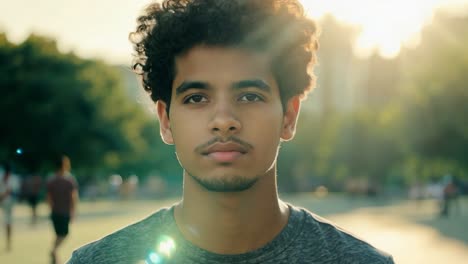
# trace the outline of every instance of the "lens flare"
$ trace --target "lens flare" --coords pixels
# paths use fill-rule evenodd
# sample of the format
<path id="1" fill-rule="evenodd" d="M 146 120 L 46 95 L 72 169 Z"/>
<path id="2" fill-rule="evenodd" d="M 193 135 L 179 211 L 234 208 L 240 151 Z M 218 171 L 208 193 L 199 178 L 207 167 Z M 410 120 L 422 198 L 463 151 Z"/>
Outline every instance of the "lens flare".
<path id="1" fill-rule="evenodd" d="M 157 253 L 153 252 L 151 254 L 150 252 L 149 259 L 151 261 L 146 263 L 148 264 L 159 264 L 163 263 L 163 260 Z"/>
<path id="2" fill-rule="evenodd" d="M 146 259 L 146 264 L 161 264 L 168 263 L 175 252 L 176 248 L 176 244 L 175 242 L 171 237 L 167 236 L 161 236 L 157 241 L 156 246 L 155 244 L 155 249 L 149 252 Z"/>
<path id="3" fill-rule="evenodd" d="M 174 241 L 172 238 L 165 236 L 159 241 L 159 242 L 157 246 L 157 252 L 167 257 L 170 257 L 173 253 L 175 250 L 175 246 L 176 246 Z"/>

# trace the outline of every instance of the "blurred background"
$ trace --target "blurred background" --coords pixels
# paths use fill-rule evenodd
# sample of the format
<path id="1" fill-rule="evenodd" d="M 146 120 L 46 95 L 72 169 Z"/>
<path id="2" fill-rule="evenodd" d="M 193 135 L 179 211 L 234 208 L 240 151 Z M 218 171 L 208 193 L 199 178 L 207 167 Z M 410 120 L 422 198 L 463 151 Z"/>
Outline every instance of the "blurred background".
<path id="1" fill-rule="evenodd" d="M 303 0 L 306 12 L 318 21 L 322 29 L 320 43 L 317 87 L 304 102 L 296 138 L 282 146 L 278 164 L 279 188 L 283 198 L 328 217 L 394 255 L 396 263 L 462 263 L 468 256 L 468 232 L 464 227 L 468 221 L 468 47 L 468 0 L 323 1 Z M 53 173 L 53 158 L 64 153 L 71 158 L 73 175 L 79 183 L 81 202 L 78 219 L 62 255 L 70 254 L 73 249 L 142 217 L 162 206 L 170 205 L 181 193 L 182 173 L 172 147 L 162 143 L 153 104 L 130 69 L 132 49 L 127 34 L 134 30 L 136 17 L 150 0 L 16 1 L 0 2 L 0 161 L 12 162 L 14 175 L 18 182 L 12 252 L 3 252 L 3 227 L 0 232 L 0 263 L 46 263 L 48 245 L 52 243 L 52 230 L 47 221 L 47 208 L 42 202 L 39 206 L 39 222 L 33 226 L 25 199 L 34 179 L 40 196 L 45 197 L 44 184 Z M 32 254 L 21 254 L 25 248 Z"/>

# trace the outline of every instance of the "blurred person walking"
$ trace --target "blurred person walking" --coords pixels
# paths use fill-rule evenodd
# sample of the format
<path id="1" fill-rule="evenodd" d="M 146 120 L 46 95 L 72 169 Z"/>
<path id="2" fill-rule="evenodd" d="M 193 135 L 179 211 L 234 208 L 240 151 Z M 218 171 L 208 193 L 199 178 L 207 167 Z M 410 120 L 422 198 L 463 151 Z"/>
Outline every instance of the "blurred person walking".
<path id="1" fill-rule="evenodd" d="M 18 189 L 18 183 L 17 178 L 13 176 L 12 172 L 11 165 L 6 162 L 3 167 L 4 172 L 0 179 L 0 204 L 3 210 L 4 220 L 5 224 L 6 238 L 6 250 L 9 251 L 11 250 L 12 225 L 13 217 L 13 208 L 15 201 L 15 196 L 14 196 Z"/>
<path id="2" fill-rule="evenodd" d="M 37 206 L 39 202 L 40 198 L 41 191 L 43 186 L 43 182 L 41 177 L 37 174 L 33 174 L 24 180 L 23 185 L 23 189 L 22 191 L 24 199 L 26 200 L 31 209 L 31 225 L 35 225 L 37 222 Z"/>
<path id="3" fill-rule="evenodd" d="M 70 173 L 71 164 L 69 159 L 67 156 L 63 156 L 56 160 L 56 171 L 55 175 L 47 184 L 47 201 L 50 207 L 51 211 L 50 217 L 55 231 L 55 238 L 51 252 L 50 252 L 52 263 L 58 263 L 57 256 L 57 251 L 69 233 L 69 224 L 74 218 L 78 201 L 78 188 L 76 182 Z"/>
<path id="4" fill-rule="evenodd" d="M 453 205 L 456 201 L 458 194 L 458 189 L 454 181 L 453 177 L 449 174 L 444 176 L 443 182 L 443 192 L 440 215 L 443 217 L 448 217 L 452 208 Z"/>

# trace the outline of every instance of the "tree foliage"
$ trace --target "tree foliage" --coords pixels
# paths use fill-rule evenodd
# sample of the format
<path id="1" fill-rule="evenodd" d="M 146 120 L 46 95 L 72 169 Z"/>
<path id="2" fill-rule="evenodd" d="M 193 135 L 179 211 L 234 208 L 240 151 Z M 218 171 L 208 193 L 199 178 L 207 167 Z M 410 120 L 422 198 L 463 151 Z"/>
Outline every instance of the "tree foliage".
<path id="1" fill-rule="evenodd" d="M 322 184 L 335 189 L 343 189 L 349 181 L 360 180 L 379 186 L 390 184 L 409 184 L 441 178 L 448 173 L 462 179 L 468 179 L 468 123 L 465 119 L 468 115 L 468 50 L 466 46 L 468 39 L 468 16 L 458 17 L 440 13 L 434 18 L 434 22 L 426 27 L 422 33 L 421 44 L 417 48 L 404 50 L 398 59 L 386 60 L 372 56 L 360 64 L 368 64 L 369 78 L 358 91 L 364 91 L 354 107 L 348 111 L 327 111 L 302 113 L 295 141 L 285 144 L 280 155 L 279 172 L 279 182 L 289 190 L 297 189 L 308 190 Z M 320 67 L 318 89 L 330 89 L 331 75 L 338 79 L 344 77 L 337 75 L 339 67 Z M 341 36 L 346 35 L 339 33 L 350 29 L 340 28 L 329 19 L 323 25 L 324 33 L 329 29 Z M 321 64 L 329 65 L 338 58 L 328 48 L 321 55 Z M 325 102 L 317 102 L 330 106 L 329 98 L 345 94 L 329 95 L 322 98 Z M 338 43 L 345 50 L 349 50 L 349 42 L 343 40 Z M 327 46 L 330 36 L 321 41 L 322 47 Z M 323 83 L 319 82 L 322 77 L 329 78 Z"/>
<path id="2" fill-rule="evenodd" d="M 58 51 L 55 41 L 40 36 L 32 35 L 22 43 L 17 45 L 10 43 L 4 34 L 0 36 L 0 111 L 2 115 L 2 129 L 0 129 L 0 159 L 14 159 L 19 167 L 34 171 L 51 168 L 51 162 L 57 155 L 66 154 L 70 156 L 76 170 L 82 172 L 78 176 L 84 178 L 99 174 L 104 175 L 111 172 L 145 173 L 172 159 L 154 158 L 154 152 L 163 146 L 158 137 L 158 127 L 155 119 L 150 117 L 134 100 L 130 100 L 124 89 L 122 77 L 117 69 L 100 61 L 80 59 L 72 53 L 64 54 Z M 22 149 L 22 155 L 15 155 L 16 149 Z"/>
<path id="3" fill-rule="evenodd" d="M 405 80 L 404 85 L 405 96 L 404 109 L 406 114 L 405 121 L 406 134 L 412 157 L 410 164 L 425 164 L 419 167 L 431 167 L 431 170 L 421 169 L 425 178 L 435 177 L 443 173 L 456 174 L 461 177 L 468 177 L 468 165 L 466 157 L 468 157 L 468 123 L 466 118 L 468 114 L 468 91 L 467 87 L 468 79 L 468 50 L 466 46 L 468 39 L 468 17 L 458 17 L 450 16 L 439 13 L 435 18 L 433 23 L 423 31 L 421 44 L 417 49 L 407 51 L 404 55 Z"/>

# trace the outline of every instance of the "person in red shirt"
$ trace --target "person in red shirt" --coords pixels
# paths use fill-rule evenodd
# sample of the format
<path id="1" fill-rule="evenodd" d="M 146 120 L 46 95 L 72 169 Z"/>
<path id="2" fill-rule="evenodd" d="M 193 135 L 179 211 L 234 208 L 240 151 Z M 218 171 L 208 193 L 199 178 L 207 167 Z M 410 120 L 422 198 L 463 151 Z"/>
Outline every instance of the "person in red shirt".
<path id="1" fill-rule="evenodd" d="M 51 209 L 51 219 L 56 235 L 51 253 L 52 262 L 57 264 L 57 250 L 66 238 L 69 232 L 69 224 L 73 219 L 75 215 L 76 205 L 78 201 L 78 190 L 76 181 L 70 173 L 71 164 L 69 159 L 67 156 L 63 156 L 56 161 L 56 172 L 53 178 L 47 183 L 47 201 Z"/>

